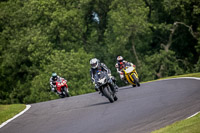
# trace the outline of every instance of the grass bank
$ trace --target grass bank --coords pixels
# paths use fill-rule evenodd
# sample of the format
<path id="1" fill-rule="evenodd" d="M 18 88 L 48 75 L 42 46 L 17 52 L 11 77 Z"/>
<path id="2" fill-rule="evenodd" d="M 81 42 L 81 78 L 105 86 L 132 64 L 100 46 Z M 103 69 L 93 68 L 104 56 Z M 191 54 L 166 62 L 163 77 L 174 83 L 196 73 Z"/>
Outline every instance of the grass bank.
<path id="1" fill-rule="evenodd" d="M 200 114 L 197 115 L 191 118 L 176 122 L 172 124 L 158 130 L 151 132 L 154 133 L 200 133 Z M 186 77 L 200 77 L 200 73 L 190 73 L 192 74 L 187 74 L 183 75 L 175 76 L 164 78 L 165 79 L 173 78 Z"/>
<path id="2" fill-rule="evenodd" d="M 13 117 L 20 112 L 25 109 L 26 105 L 22 104 L 13 104 L 9 105 L 0 105 L 0 124 L 1 124 L 9 119 Z"/>
<path id="3" fill-rule="evenodd" d="M 164 79 L 176 78 L 183 77 L 200 77 L 200 73 L 191 73 L 189 74 L 179 75 L 167 77 L 165 78 L 161 78 Z"/>
<path id="4" fill-rule="evenodd" d="M 191 118 L 176 122 L 171 125 L 165 127 L 158 130 L 151 132 L 154 133 L 199 133 L 200 131 L 200 114 L 197 115 Z"/>
<path id="5" fill-rule="evenodd" d="M 189 74 L 179 75 L 173 76 L 162 78 L 155 80 L 142 82 L 141 83 L 153 82 L 154 81 L 166 79 L 176 78 L 185 77 L 199 77 L 200 79 L 200 73 L 191 73 Z"/>

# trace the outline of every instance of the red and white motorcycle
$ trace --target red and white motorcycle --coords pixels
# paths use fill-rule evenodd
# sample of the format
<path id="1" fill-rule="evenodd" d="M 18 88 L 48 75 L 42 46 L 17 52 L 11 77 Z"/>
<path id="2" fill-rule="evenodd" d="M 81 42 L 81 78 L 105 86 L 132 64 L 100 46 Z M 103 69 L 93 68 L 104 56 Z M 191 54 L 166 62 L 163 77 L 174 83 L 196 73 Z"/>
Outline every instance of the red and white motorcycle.
<path id="1" fill-rule="evenodd" d="M 53 81 L 53 84 L 56 85 L 57 92 L 58 92 L 60 97 L 62 98 L 66 97 L 70 97 L 68 88 L 66 80 L 62 79 L 59 80 L 61 81 Z"/>

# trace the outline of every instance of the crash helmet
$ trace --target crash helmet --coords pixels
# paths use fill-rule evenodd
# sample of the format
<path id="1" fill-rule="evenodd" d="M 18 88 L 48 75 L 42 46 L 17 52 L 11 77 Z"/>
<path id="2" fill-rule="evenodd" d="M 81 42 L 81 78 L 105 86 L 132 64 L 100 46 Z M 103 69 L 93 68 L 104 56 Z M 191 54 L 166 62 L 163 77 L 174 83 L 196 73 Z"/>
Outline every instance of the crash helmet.
<path id="1" fill-rule="evenodd" d="M 57 80 L 57 74 L 56 73 L 52 73 L 52 80 L 55 81 Z"/>
<path id="2" fill-rule="evenodd" d="M 90 64 L 93 69 L 97 68 L 99 64 L 97 63 L 99 63 L 97 58 L 94 58 L 90 60 Z"/>
<path id="3" fill-rule="evenodd" d="M 118 63 L 123 62 L 123 57 L 122 56 L 118 56 L 117 59 L 117 61 Z"/>

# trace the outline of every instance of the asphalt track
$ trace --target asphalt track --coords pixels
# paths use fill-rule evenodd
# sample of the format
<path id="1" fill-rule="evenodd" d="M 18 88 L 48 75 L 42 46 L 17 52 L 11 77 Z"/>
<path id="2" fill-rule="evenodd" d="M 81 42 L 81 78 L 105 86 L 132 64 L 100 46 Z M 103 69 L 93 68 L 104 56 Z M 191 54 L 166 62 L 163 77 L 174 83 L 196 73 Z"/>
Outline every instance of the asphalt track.
<path id="1" fill-rule="evenodd" d="M 192 79 L 172 79 L 170 80 L 164 80 L 141 84 L 141 86 L 134 88 L 130 86 L 120 88 L 118 95 L 119 100 L 114 103 L 109 103 L 108 100 L 97 93 L 93 93 L 56 100 L 34 104 L 30 105 L 32 106 L 29 110 L 0 129 L 0 133 L 147 133 L 170 124 L 176 121 L 184 119 L 199 111 L 200 111 L 200 80 Z"/>

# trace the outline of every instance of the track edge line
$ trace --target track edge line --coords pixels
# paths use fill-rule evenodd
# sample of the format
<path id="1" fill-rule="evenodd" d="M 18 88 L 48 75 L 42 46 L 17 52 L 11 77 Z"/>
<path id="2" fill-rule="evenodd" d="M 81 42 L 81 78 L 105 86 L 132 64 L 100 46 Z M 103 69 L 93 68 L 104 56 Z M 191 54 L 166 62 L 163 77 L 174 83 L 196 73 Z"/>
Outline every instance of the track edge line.
<path id="1" fill-rule="evenodd" d="M 20 116 L 28 110 L 30 109 L 31 105 L 26 105 L 26 108 L 22 111 L 13 117 L 4 122 L 0 125 L 0 129 L 1 128 L 13 120 Z"/>

